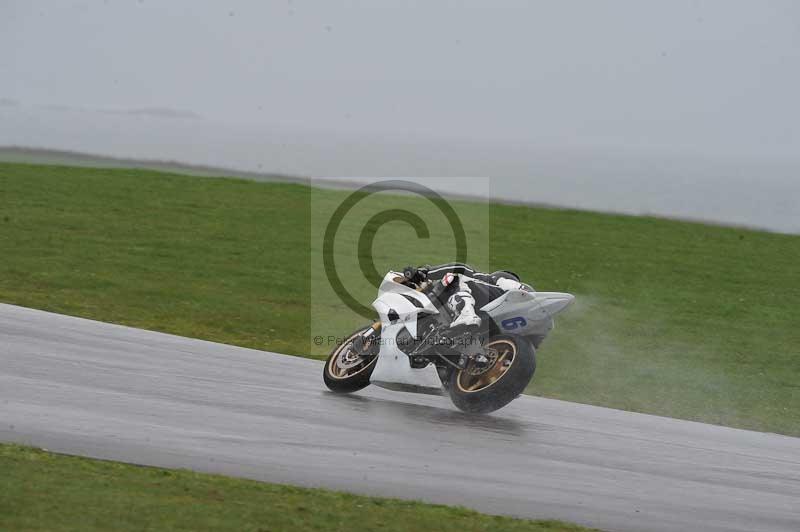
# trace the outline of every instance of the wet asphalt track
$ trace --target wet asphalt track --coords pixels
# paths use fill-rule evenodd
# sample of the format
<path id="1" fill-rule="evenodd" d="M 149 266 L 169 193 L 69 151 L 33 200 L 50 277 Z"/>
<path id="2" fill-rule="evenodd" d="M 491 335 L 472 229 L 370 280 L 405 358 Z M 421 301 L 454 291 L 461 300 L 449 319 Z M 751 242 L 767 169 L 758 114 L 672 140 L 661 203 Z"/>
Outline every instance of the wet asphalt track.
<path id="1" fill-rule="evenodd" d="M 324 389 L 319 362 L 106 324 L 0 304 L 0 440 L 41 446 L 54 451 L 168 467 L 180 467 L 270 481 L 463 505 L 487 512 L 539 518 L 558 518 L 611 530 L 800 531 L 800 439 L 739 430 L 525 396 L 492 416 L 471 417 L 456 411 L 447 398 L 389 392 L 373 387 L 353 396 L 335 396 Z"/>

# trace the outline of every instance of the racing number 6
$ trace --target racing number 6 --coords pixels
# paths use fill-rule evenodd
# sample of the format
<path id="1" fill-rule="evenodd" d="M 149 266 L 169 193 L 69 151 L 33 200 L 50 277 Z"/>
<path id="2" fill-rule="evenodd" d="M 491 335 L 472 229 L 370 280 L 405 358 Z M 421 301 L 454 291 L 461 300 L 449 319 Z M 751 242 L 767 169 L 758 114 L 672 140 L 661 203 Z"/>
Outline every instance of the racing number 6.
<path id="1" fill-rule="evenodd" d="M 523 317 L 519 316 L 518 317 L 510 318 L 502 321 L 501 324 L 504 329 L 509 330 L 513 330 L 527 325 L 527 321 Z"/>

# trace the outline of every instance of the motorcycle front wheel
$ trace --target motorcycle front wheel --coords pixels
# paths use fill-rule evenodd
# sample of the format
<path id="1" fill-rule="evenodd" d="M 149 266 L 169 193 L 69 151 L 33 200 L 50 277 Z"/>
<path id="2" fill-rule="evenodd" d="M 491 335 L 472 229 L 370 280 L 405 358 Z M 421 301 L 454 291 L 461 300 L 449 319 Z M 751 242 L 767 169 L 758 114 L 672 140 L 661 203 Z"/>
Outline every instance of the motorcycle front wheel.
<path id="1" fill-rule="evenodd" d="M 470 360 L 464 369 L 451 371 L 448 389 L 452 401 L 459 410 L 471 413 L 489 413 L 505 406 L 522 393 L 530 382 L 536 370 L 535 349 L 525 337 L 506 335 L 491 337 L 484 346 L 488 362 L 483 364 Z"/>
<path id="2" fill-rule="evenodd" d="M 346 340 L 334 349 L 329 356 L 324 366 L 323 377 L 325 384 L 331 391 L 339 393 L 351 393 L 364 388 L 370 384 L 370 377 L 378 357 L 374 354 L 370 354 L 372 344 L 377 341 L 380 335 L 373 335 L 371 342 L 364 346 L 362 351 L 356 352 L 353 348 L 353 341 L 359 336 L 366 332 L 370 327 L 366 327 L 357 330 L 348 336 Z"/>

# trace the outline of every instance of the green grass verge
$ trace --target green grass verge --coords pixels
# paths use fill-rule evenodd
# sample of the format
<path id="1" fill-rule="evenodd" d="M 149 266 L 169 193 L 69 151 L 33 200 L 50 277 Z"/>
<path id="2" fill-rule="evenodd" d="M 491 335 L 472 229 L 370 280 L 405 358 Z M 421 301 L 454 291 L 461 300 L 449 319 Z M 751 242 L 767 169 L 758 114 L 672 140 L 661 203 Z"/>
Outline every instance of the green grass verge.
<path id="1" fill-rule="evenodd" d="M 319 489 L 307 489 L 191 472 L 183 470 L 169 470 L 58 455 L 15 445 L 0 445 L 0 530 L 17 531 L 85 531 L 199 530 L 276 532 L 281 531 L 325 531 L 379 530 L 383 532 L 417 530 L 461 531 L 580 532 L 588 529 L 555 521 L 533 521 L 486 515 L 461 508 L 390 499 L 359 496 Z"/>
<path id="2" fill-rule="evenodd" d="M 458 207 L 487 217 L 467 230 L 491 243 L 477 268 L 511 268 L 542 290 L 569 291 L 579 296 L 576 305 L 565 314 L 539 354 L 539 368 L 529 393 L 573 401 L 800 436 L 800 330 L 798 326 L 800 237 L 659 219 L 501 205 L 484 206 L 458 202 Z M 323 356 L 323 351 L 310 345 L 310 320 L 317 324 L 309 300 L 330 311 L 331 329 L 341 333 L 357 324 L 335 301 L 311 296 L 318 270 L 309 268 L 319 243 L 308 235 L 319 210 L 339 203 L 347 192 L 315 189 L 299 185 L 182 176 L 149 171 L 0 164 L 0 301 L 211 340 L 305 356 Z M 380 268 L 452 257 L 423 243 L 401 247 L 403 257 L 379 255 Z M 384 234 L 416 242 L 416 236 L 393 226 Z M 418 199 L 391 200 L 399 205 Z M 371 286 L 360 290 L 368 298 Z"/>

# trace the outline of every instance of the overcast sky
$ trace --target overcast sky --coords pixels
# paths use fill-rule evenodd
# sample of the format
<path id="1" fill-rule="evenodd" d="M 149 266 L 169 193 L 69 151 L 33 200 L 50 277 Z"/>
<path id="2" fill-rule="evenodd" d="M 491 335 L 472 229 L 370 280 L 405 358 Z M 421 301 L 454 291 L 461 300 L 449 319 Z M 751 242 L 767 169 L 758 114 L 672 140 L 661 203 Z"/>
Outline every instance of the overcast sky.
<path id="1" fill-rule="evenodd" d="M 437 150 L 460 145 L 474 160 L 476 151 L 487 153 L 481 172 L 506 175 L 509 149 L 519 156 L 512 171 L 524 178 L 526 163 L 535 168 L 544 152 L 564 159 L 564 176 L 592 178 L 591 168 L 567 168 L 567 160 L 611 152 L 622 163 L 652 156 L 676 162 L 676 179 L 697 161 L 714 161 L 726 168 L 765 164 L 759 179 L 793 179 L 800 159 L 800 3 L 789 1 L 557 1 L 550 2 L 252 1 L 4 1 L 0 2 L 0 119 L 0 144 L 35 144 L 135 156 L 168 157 L 196 162 L 312 174 L 349 175 L 452 171 L 464 175 L 474 166 L 449 164 L 456 156 L 426 166 Z M 188 141 L 145 138 L 142 116 L 171 123 L 155 129 L 193 131 L 207 142 L 205 151 L 192 152 Z M 359 145 L 359 153 L 337 156 L 333 147 L 346 138 Z M 248 138 L 246 149 L 222 145 L 214 135 Z M 272 132 L 261 153 L 248 132 Z M 393 146 L 402 145 L 404 162 L 392 157 Z M 547 167 L 551 180 L 560 178 L 556 163 Z M 109 144 L 109 131 L 120 131 L 118 144 Z M 203 154 L 216 145 L 217 160 Z M 292 146 L 283 153 L 273 148 L 288 142 Z M 275 131 L 292 137 L 277 142 Z"/>

